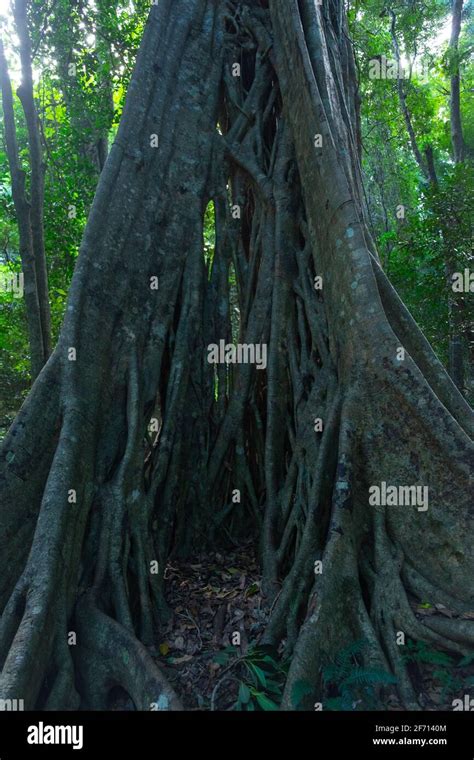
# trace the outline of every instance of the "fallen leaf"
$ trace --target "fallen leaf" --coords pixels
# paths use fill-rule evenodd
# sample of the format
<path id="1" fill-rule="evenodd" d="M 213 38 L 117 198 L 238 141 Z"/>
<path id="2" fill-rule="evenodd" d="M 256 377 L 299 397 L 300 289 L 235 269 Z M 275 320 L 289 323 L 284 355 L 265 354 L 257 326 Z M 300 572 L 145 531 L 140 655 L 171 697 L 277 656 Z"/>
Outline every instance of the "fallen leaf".
<path id="1" fill-rule="evenodd" d="M 455 613 L 451 610 L 448 609 L 445 605 L 439 604 L 435 604 L 435 607 L 437 611 L 446 616 L 450 618 L 452 618 L 453 617 Z"/>
<path id="2" fill-rule="evenodd" d="M 185 655 L 178 658 L 169 658 L 171 659 L 169 661 L 173 664 L 178 664 L 189 661 L 193 659 L 193 655 Z"/>
<path id="3" fill-rule="evenodd" d="M 259 589 L 259 584 L 260 583 L 256 582 L 249 586 L 248 588 L 245 593 L 246 593 L 246 596 L 250 596 L 255 594 L 258 593 Z"/>
<path id="4" fill-rule="evenodd" d="M 176 649 L 183 649 L 184 647 L 184 638 L 181 636 L 177 636 L 173 643 L 173 647 Z"/>

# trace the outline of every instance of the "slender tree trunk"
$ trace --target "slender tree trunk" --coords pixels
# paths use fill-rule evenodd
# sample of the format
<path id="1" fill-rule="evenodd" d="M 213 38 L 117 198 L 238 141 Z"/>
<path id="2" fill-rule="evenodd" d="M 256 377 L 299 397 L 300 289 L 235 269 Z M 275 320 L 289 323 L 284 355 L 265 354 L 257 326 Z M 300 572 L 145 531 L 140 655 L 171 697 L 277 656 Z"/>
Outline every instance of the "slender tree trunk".
<path id="1" fill-rule="evenodd" d="M 4 123 L 5 141 L 12 184 L 12 195 L 16 213 L 19 233 L 19 250 L 24 278 L 24 285 L 25 301 L 31 361 L 31 374 L 34 381 L 45 363 L 43 332 L 38 284 L 38 279 L 33 244 L 31 224 L 31 207 L 26 195 L 25 184 L 25 174 L 21 167 L 18 151 L 11 82 L 5 57 L 2 43 L 0 40 L 0 72 Z"/>
<path id="2" fill-rule="evenodd" d="M 445 264 L 448 293 L 449 328 L 448 362 L 449 374 L 462 393 L 465 388 L 464 365 L 465 341 L 459 330 L 460 321 L 459 304 L 451 289 L 452 277 L 456 269 L 451 250 L 447 250 L 446 235 L 442 233 L 445 252 Z M 461 160 L 464 154 L 460 105 L 460 88 L 459 65 L 457 58 L 463 0 L 453 0 L 453 20 L 450 44 L 451 89 L 451 132 L 454 157 L 456 161 Z M 436 191 L 438 187 L 438 183 L 432 146 L 425 147 L 425 162 L 420 150 L 407 104 L 403 80 L 399 75 L 397 82 L 400 105 L 407 129 L 413 154 L 425 179 L 429 181 L 432 189 Z M 390 10 L 392 43 L 398 71 L 400 73 L 400 52 L 396 32 L 396 14 Z"/>
<path id="3" fill-rule="evenodd" d="M 464 654 L 474 649 L 473 623 L 461 616 L 472 609 L 474 557 L 469 536 L 472 525 L 468 490 L 473 462 L 474 417 L 382 272 L 367 226 L 358 155 L 357 83 L 342 1 L 321 7 L 310 0 L 228 0 L 162 0 L 151 12 L 117 137 L 101 176 L 74 276 L 60 342 L 8 434 L 0 454 L 0 605 L 1 697 L 23 697 L 27 706 L 107 708 L 109 691 L 118 683 L 141 710 L 154 702 L 171 709 L 179 704 L 145 648 L 153 643 L 166 610 L 163 574 L 169 554 L 247 530 L 260 537 L 264 585 L 272 611 L 264 641 L 282 645 L 292 659 L 282 707 L 295 710 L 294 687 L 301 679 L 310 685 L 309 701 L 325 697 L 320 670 L 346 644 L 363 637 L 368 645 L 364 658 L 395 673 L 399 698 L 405 707 L 420 707 L 397 641 L 398 633 Z M 229 272 L 237 282 L 240 344 L 269 347 L 266 366 L 210 364 L 208 346 L 233 337 Z M 429 490 L 429 507 L 370 505 L 369 488 L 384 481 L 401 489 L 420 483 Z M 212 266 L 206 267 L 202 250 L 203 219 L 211 199 L 215 208 L 216 244 Z M 435 613 L 422 625 L 415 605 L 428 598 L 453 610 L 452 620 Z M 237 509 L 229 498 L 236 488 L 242 495 Z M 70 631 L 77 633 L 77 646 L 67 646 Z"/>
<path id="4" fill-rule="evenodd" d="M 20 54 L 22 74 L 22 82 L 17 92 L 22 104 L 28 132 L 29 160 L 30 166 L 30 211 L 31 233 L 35 264 L 38 298 L 41 320 L 43 348 L 43 365 L 47 360 L 51 352 L 51 321 L 49 299 L 48 277 L 44 238 L 43 218 L 44 214 L 44 178 L 45 166 L 43 162 L 38 117 L 34 100 L 30 34 L 29 33 L 27 15 L 27 0 L 15 0 L 14 7 L 14 14 L 16 29 L 20 42 Z"/>
<path id="5" fill-rule="evenodd" d="M 95 35 L 95 56 L 97 60 L 96 103 L 94 108 L 87 101 L 75 74 L 71 75 L 72 68 L 81 57 L 83 42 L 82 35 L 85 31 L 79 29 L 78 24 L 86 23 L 81 11 L 72 17 L 67 6 L 55 6 L 53 19 L 51 23 L 50 39 L 54 49 L 60 89 L 70 117 L 79 156 L 84 159 L 100 174 L 105 164 L 109 148 L 109 134 L 113 121 L 114 111 L 110 40 L 108 36 L 110 32 L 107 28 L 111 15 L 118 13 L 117 0 L 111 3 L 106 0 L 95 3 L 94 12 L 95 24 L 88 30 Z"/>
<path id="6" fill-rule="evenodd" d="M 110 44 L 106 37 L 107 31 L 102 21 L 103 15 L 107 5 L 103 6 L 99 1 L 98 5 L 99 13 L 97 25 L 96 40 L 96 54 L 100 63 L 98 87 L 103 101 L 106 105 L 106 111 L 107 115 L 106 124 L 102 125 L 101 133 L 98 137 L 97 142 L 97 166 L 100 174 L 105 164 L 108 153 L 108 135 L 113 121 L 114 109 L 112 76 L 111 65 L 110 67 L 111 55 Z"/>
<path id="7" fill-rule="evenodd" d="M 465 153 L 461 114 L 459 54 L 458 45 L 461 27 L 463 0 L 453 0 L 452 7 L 452 27 L 448 54 L 451 80 L 450 116 L 452 151 L 455 163 L 459 164 L 463 162 Z M 453 275 L 456 270 L 452 255 L 448 255 L 447 266 L 447 271 L 449 287 L 449 311 L 450 319 L 449 360 L 450 374 L 459 389 L 464 391 L 465 383 L 465 376 L 464 359 L 466 352 L 466 337 L 460 327 L 463 323 L 463 302 L 451 289 Z"/>
<path id="8" fill-rule="evenodd" d="M 432 145 L 427 145 L 425 148 L 425 152 L 426 162 L 428 170 L 428 174 L 430 183 L 433 188 L 437 188 L 438 184 L 438 180 L 437 175 L 434 158 L 434 154 Z"/>
<path id="9" fill-rule="evenodd" d="M 464 159 L 465 149 L 462 124 L 460 97 L 460 88 L 459 51 L 458 46 L 461 27 L 461 23 L 463 4 L 463 0 L 453 0 L 452 5 L 452 25 L 449 49 L 449 62 L 451 82 L 450 117 L 452 146 L 454 159 L 456 163 L 461 163 Z"/>
<path id="10" fill-rule="evenodd" d="M 430 179 L 430 165 L 426 166 L 420 149 L 418 143 L 413 125 L 410 111 L 408 107 L 401 69 L 401 59 L 398 41 L 396 33 L 396 14 L 391 10 L 389 10 L 391 18 L 391 31 L 392 45 L 397 66 L 397 87 L 400 106 L 409 137 L 412 151 L 422 175 L 426 179 Z"/>

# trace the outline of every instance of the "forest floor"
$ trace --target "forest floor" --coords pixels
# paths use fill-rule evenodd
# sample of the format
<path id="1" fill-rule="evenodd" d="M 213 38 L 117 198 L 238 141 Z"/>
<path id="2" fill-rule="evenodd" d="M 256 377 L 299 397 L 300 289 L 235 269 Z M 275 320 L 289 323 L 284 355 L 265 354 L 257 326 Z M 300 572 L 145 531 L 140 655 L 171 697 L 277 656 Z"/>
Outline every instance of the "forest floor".
<path id="1" fill-rule="evenodd" d="M 259 565 L 254 544 L 247 544 L 232 550 L 206 552 L 187 559 L 170 561 L 165 572 L 165 590 L 170 616 L 157 646 L 149 651 L 180 698 L 186 711 L 277 710 L 282 696 L 288 665 L 280 663 L 280 652 L 259 643 L 266 626 L 270 612 L 264 603 Z M 455 705 L 465 701 L 474 690 L 474 654 L 464 658 L 438 650 L 423 641 L 415 642 L 407 639 L 403 655 L 421 710 L 432 711 L 466 709 Z M 357 646 L 365 642 L 355 642 L 354 654 L 350 648 L 335 658 L 342 664 L 340 677 L 326 682 L 327 696 L 324 710 L 354 710 L 375 709 L 371 704 L 374 692 L 373 674 L 366 672 L 367 680 L 364 686 L 364 670 L 358 662 Z M 414 600 L 410 601 L 414 615 L 421 624 L 431 615 L 453 617 L 454 613 L 444 607 Z M 385 693 L 384 710 L 401 712 L 403 708 L 392 688 L 385 689 L 383 678 L 378 683 Z M 112 710 L 134 710 L 128 697 L 119 695 L 111 704 Z M 360 688 L 356 693 L 346 688 L 357 672 Z M 474 611 L 461 616 L 467 619 L 474 619 Z"/>
<path id="2" fill-rule="evenodd" d="M 247 545 L 232 551 L 206 553 L 184 561 L 172 561 L 165 572 L 167 601 L 172 611 L 172 615 L 163 634 L 157 654 L 159 665 L 180 697 L 186 710 L 228 710 L 233 708 L 238 700 L 240 685 L 245 678 L 244 671 L 254 676 L 260 670 L 252 654 L 265 627 L 269 612 L 264 607 L 260 584 L 260 573 L 253 545 Z M 243 685 L 244 698 L 248 695 Z"/>
<path id="3" fill-rule="evenodd" d="M 179 696 L 185 710 L 275 710 L 280 702 L 286 675 L 284 666 L 278 665 L 279 653 L 259 644 L 269 616 L 261 589 L 261 576 L 254 545 L 248 544 L 232 550 L 206 552 L 187 559 L 170 561 L 165 573 L 167 600 L 171 614 L 158 645 L 151 653 Z M 407 641 L 405 659 L 422 708 L 429 711 L 453 709 L 452 700 L 468 692 L 474 685 L 473 657 L 460 663 L 460 658 L 436 651 L 425 644 Z M 448 610 L 412 600 L 412 609 L 419 621 L 432 614 L 452 615 Z M 395 695 L 387 695 L 386 711 L 403 710 Z M 365 709 L 361 701 L 352 709 Z M 334 695 L 343 689 L 330 689 Z"/>

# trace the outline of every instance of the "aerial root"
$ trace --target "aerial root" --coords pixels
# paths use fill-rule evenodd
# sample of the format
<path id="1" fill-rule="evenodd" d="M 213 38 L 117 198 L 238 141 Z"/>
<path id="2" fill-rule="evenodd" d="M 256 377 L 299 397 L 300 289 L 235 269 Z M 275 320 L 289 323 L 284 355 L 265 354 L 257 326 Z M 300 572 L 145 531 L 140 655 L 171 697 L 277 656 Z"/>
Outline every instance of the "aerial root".
<path id="1" fill-rule="evenodd" d="M 136 709 L 142 711 L 154 710 L 173 711 L 182 709 L 180 701 L 165 677 L 160 671 L 144 645 L 130 632 L 117 622 L 101 611 L 90 597 L 85 597 L 78 603 L 76 611 L 78 635 L 77 659 L 81 666 L 77 667 L 79 690 L 83 699 L 83 706 L 95 710 L 105 710 L 109 708 L 108 700 L 113 689 L 118 686 L 128 694 Z"/>

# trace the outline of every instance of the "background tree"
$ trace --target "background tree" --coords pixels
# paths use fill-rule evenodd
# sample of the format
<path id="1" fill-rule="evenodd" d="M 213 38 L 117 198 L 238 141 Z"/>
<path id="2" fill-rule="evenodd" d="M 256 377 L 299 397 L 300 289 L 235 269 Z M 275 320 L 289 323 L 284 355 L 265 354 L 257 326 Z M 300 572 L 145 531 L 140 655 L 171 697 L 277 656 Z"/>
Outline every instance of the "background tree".
<path id="1" fill-rule="evenodd" d="M 364 166 L 368 181 L 369 205 L 375 237 L 380 241 L 384 266 L 461 390 L 472 400 L 472 339 L 469 326 L 473 318 L 471 301 L 462 294 L 454 294 L 451 287 L 453 273 L 463 270 L 471 263 L 472 171 L 468 160 L 455 169 L 451 156 L 455 155 L 451 135 L 453 118 L 458 124 L 466 123 L 472 147 L 471 113 L 472 103 L 472 58 L 470 54 L 471 4 L 464 6 L 465 32 L 458 53 L 453 57 L 453 42 L 448 44 L 453 28 L 457 28 L 462 4 L 432 3 L 429 7 L 415 1 L 408 3 L 372 3 L 351 13 L 352 27 L 358 53 L 359 69 L 366 74 L 361 79 L 363 99 Z M 388 68 L 388 76 L 372 77 L 369 67 L 378 57 L 398 65 L 400 76 Z M 451 71 L 461 73 L 456 85 L 463 84 L 463 98 L 451 98 Z M 433 29 L 440 29 L 445 41 L 433 47 Z M 454 213 L 457 224 L 450 224 Z M 455 60 L 455 69 L 448 63 Z"/>
<path id="2" fill-rule="evenodd" d="M 41 162 L 44 175 L 44 244 L 47 261 L 52 318 L 52 339 L 55 344 L 63 316 L 66 298 L 82 234 L 97 183 L 98 173 L 118 124 L 128 81 L 148 9 L 148 3 L 136 3 L 132 12 L 121 4 L 100 4 L 92 9 L 89 4 L 72 4 L 68 2 L 32 2 L 28 4 L 28 31 L 32 41 L 32 58 L 35 75 L 34 95 L 39 122 Z M 30 385 L 30 349 L 26 326 L 25 301 L 6 292 L 1 294 L 0 328 L 0 432 L 8 427 Z M 6 152 L 0 151 L 2 248 L 0 267 L 5 276 L 21 271 L 17 223 L 19 218 L 13 203 L 11 174 Z M 12 105 L 18 151 L 19 171 L 29 173 L 28 137 L 21 105 L 14 92 Z M 16 49 L 13 25 L 3 18 L 11 71 L 18 85 L 21 75 L 20 57 L 12 54 Z M 45 363 L 38 337 L 37 371 Z M 28 288 L 29 298 L 36 300 L 33 289 Z"/>
<path id="3" fill-rule="evenodd" d="M 0 72 L 2 91 L 3 110 L 5 125 L 5 139 L 11 178 L 12 196 L 18 221 L 20 254 L 25 285 L 27 318 L 31 358 L 31 370 L 33 378 L 38 375 L 46 360 L 45 351 L 45 343 L 43 335 L 42 312 L 40 304 L 39 279 L 40 275 L 37 271 L 31 219 L 31 207 L 25 189 L 25 176 L 19 161 L 11 83 L 2 45 L 0 41 Z"/>

